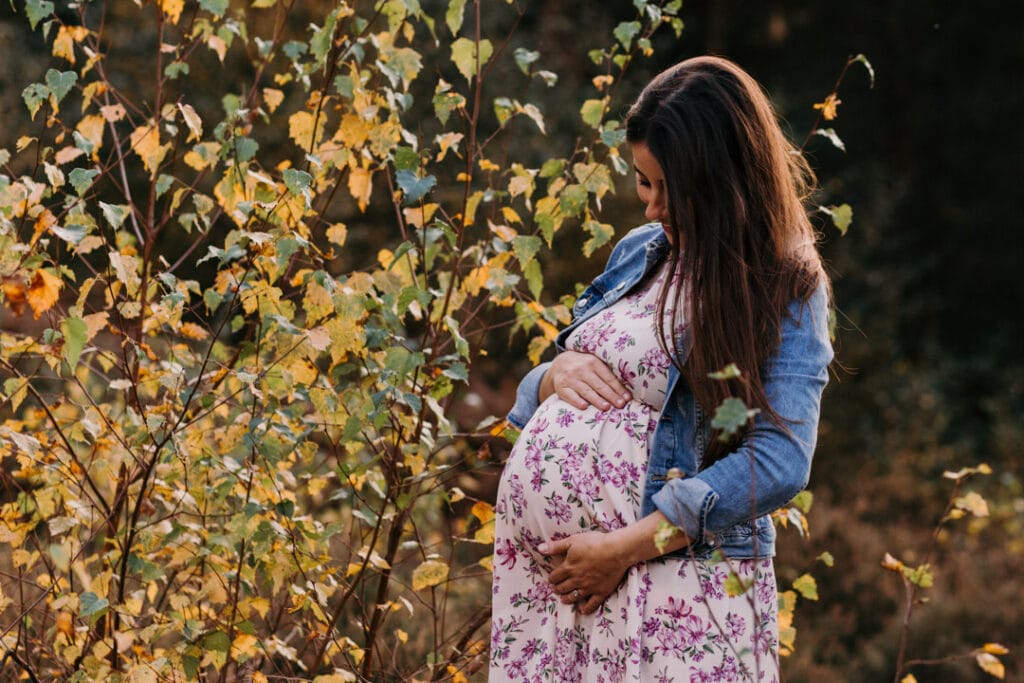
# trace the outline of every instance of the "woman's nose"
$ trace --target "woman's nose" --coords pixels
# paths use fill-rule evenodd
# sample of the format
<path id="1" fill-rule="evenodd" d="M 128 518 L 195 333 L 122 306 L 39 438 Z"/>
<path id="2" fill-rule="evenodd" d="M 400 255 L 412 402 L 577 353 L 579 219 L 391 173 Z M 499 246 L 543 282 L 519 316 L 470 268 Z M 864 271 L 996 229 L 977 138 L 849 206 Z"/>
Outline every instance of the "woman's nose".
<path id="1" fill-rule="evenodd" d="M 665 221 L 664 201 L 658 196 L 647 204 L 645 214 L 646 218 L 650 221 Z"/>

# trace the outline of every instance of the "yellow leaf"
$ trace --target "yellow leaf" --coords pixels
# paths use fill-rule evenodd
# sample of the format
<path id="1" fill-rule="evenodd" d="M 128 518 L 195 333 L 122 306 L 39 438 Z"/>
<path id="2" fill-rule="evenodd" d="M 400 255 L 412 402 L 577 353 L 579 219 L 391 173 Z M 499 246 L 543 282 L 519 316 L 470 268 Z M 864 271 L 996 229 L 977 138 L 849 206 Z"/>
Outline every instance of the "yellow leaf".
<path id="1" fill-rule="evenodd" d="M 113 105 L 107 105 L 100 108 L 100 111 L 103 118 L 109 122 L 118 122 L 126 116 L 126 111 L 123 105 L 119 104 L 115 104 Z"/>
<path id="2" fill-rule="evenodd" d="M 188 339 L 199 340 L 205 340 L 208 336 L 208 332 L 200 326 L 194 323 L 188 322 L 184 322 L 181 326 L 179 333 L 184 337 Z"/>
<path id="3" fill-rule="evenodd" d="M 177 25 L 184 7 L 184 0 L 157 0 L 162 11 L 170 22 Z"/>
<path id="4" fill-rule="evenodd" d="M 65 634 L 69 638 L 74 638 L 74 632 L 73 617 L 69 612 L 61 611 L 57 616 L 55 624 L 57 632 Z"/>
<path id="5" fill-rule="evenodd" d="M 429 203 L 419 207 L 410 207 L 403 210 L 404 217 L 407 223 L 417 228 L 421 228 L 432 219 L 435 212 L 439 206 L 437 203 Z"/>
<path id="6" fill-rule="evenodd" d="M 916 678 L 913 674 L 909 674 L 901 679 L 899 683 L 918 683 Z"/>
<path id="7" fill-rule="evenodd" d="M 351 683 L 357 680 L 355 674 L 345 672 L 339 673 L 318 676 L 314 679 L 314 683 Z"/>
<path id="8" fill-rule="evenodd" d="M 106 125 L 106 119 L 100 114 L 94 114 L 83 117 L 76 127 L 77 131 L 94 146 L 92 155 L 94 159 L 98 157 L 98 150 L 102 146 L 104 133 Z"/>
<path id="9" fill-rule="evenodd" d="M 361 167 L 351 168 L 348 183 L 349 190 L 353 197 L 357 201 L 360 211 L 365 211 L 372 191 L 371 173 L 368 169 Z"/>
<path id="10" fill-rule="evenodd" d="M 486 557 L 479 560 L 478 564 L 486 569 L 491 572 L 493 572 L 493 555 L 491 555 Z"/>
<path id="11" fill-rule="evenodd" d="M 881 566 L 889 571 L 900 572 L 904 567 L 903 563 L 895 558 L 889 553 L 887 551 L 881 563 Z"/>
<path id="12" fill-rule="evenodd" d="M 240 655 L 251 655 L 259 648 L 259 642 L 256 637 L 246 633 L 240 633 L 235 639 L 232 648 L 233 652 L 236 656 Z"/>
<path id="13" fill-rule="evenodd" d="M 976 662 L 981 669 L 990 675 L 1001 680 L 1005 678 L 1005 667 L 1001 661 L 991 653 L 983 652 L 976 655 Z"/>
<path id="14" fill-rule="evenodd" d="M 408 633 L 398 627 L 395 631 L 396 638 L 403 644 L 408 641 Z"/>
<path id="15" fill-rule="evenodd" d="M 468 683 L 468 680 L 462 671 L 458 669 L 453 665 L 449 664 L 446 668 L 447 673 L 450 674 L 452 683 Z"/>
<path id="16" fill-rule="evenodd" d="M 479 166 L 482 171 L 495 171 L 500 170 L 500 166 L 496 164 L 485 158 L 481 158 L 479 162 Z"/>
<path id="17" fill-rule="evenodd" d="M 273 88 L 264 88 L 262 91 L 263 99 L 267 106 L 269 113 L 273 113 L 283 101 L 284 95 L 281 90 Z"/>
<path id="18" fill-rule="evenodd" d="M 484 501 L 477 501 L 471 509 L 471 513 L 483 524 L 485 524 L 493 519 L 495 515 L 493 506 Z"/>
<path id="19" fill-rule="evenodd" d="M 212 35 L 207 40 L 207 46 L 216 53 L 221 63 L 223 63 L 226 55 L 227 45 L 223 39 L 216 35 Z"/>
<path id="20" fill-rule="evenodd" d="M 139 126 L 132 133 L 130 138 L 133 151 L 139 156 L 151 177 L 155 177 L 160 165 L 170 148 L 170 144 L 160 145 L 159 131 L 155 125 Z"/>
<path id="21" fill-rule="evenodd" d="M 592 79 L 592 83 L 598 91 L 603 91 L 606 87 L 614 82 L 614 77 L 606 74 L 597 76 Z"/>
<path id="22" fill-rule="evenodd" d="M 416 591 L 435 586 L 440 584 L 447 580 L 449 569 L 448 565 L 444 562 L 436 560 L 427 560 L 414 570 L 412 580 L 412 587 Z"/>
<path id="23" fill-rule="evenodd" d="M 436 139 L 440 149 L 436 157 L 437 162 L 443 161 L 447 153 L 451 149 L 455 149 L 457 153 L 458 146 L 464 137 L 462 133 L 449 132 L 442 135 L 438 135 Z"/>
<path id="24" fill-rule="evenodd" d="M 73 64 L 76 62 L 74 51 L 74 45 L 84 39 L 88 34 L 88 29 L 83 26 L 75 26 L 61 25 L 54 40 L 52 51 L 53 56 L 61 58 Z"/>
<path id="25" fill-rule="evenodd" d="M 838 98 L 836 93 L 829 94 L 823 102 L 814 104 L 813 109 L 822 111 L 823 118 L 827 121 L 831 121 L 837 117 L 837 107 L 842 102 Z"/>
<path id="26" fill-rule="evenodd" d="M 989 509 L 986 500 L 979 494 L 973 491 L 957 498 L 954 502 L 956 508 L 970 513 L 977 517 L 985 517 L 989 516 Z"/>
<path id="27" fill-rule="evenodd" d="M 34 275 L 30 283 L 27 295 L 28 302 L 33 311 L 35 319 L 51 308 L 58 301 L 59 293 L 63 283 L 61 279 L 53 275 L 46 269 L 38 269 Z"/>
<path id="28" fill-rule="evenodd" d="M 494 544 L 496 524 L 492 521 L 484 524 L 475 532 L 473 540 L 476 542 L 486 544 Z"/>
<path id="29" fill-rule="evenodd" d="M 27 288 L 24 281 L 19 277 L 4 277 L 0 285 L 0 289 L 3 293 L 5 303 L 10 307 L 16 316 L 20 316 L 24 311 L 25 304 L 27 303 Z"/>
<path id="30" fill-rule="evenodd" d="M 185 140 L 190 143 L 193 139 L 200 140 L 202 136 L 202 122 L 200 117 L 193 107 L 187 104 L 183 104 L 179 103 L 177 106 L 190 132 L 189 137 Z"/>
<path id="31" fill-rule="evenodd" d="M 323 117 L 317 122 L 313 113 L 305 111 L 298 111 L 289 118 L 289 136 L 297 145 L 306 151 L 310 151 L 319 145 L 324 123 Z M 316 130 L 313 129 L 316 122 Z"/>
<path id="32" fill-rule="evenodd" d="M 998 643 L 985 643 L 982 648 L 986 652 L 993 655 L 1005 655 L 1009 653 L 1009 649 L 1002 645 Z"/>
<path id="33" fill-rule="evenodd" d="M 343 223 L 335 223 L 326 230 L 326 235 L 329 240 L 338 246 L 344 246 L 347 236 L 347 226 Z"/>

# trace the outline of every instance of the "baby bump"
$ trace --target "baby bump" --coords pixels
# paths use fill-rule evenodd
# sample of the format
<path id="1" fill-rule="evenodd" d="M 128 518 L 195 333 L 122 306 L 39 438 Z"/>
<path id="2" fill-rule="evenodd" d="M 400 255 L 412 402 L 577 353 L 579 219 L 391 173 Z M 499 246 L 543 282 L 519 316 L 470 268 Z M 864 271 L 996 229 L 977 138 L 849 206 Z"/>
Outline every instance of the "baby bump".
<path id="1" fill-rule="evenodd" d="M 511 527 L 524 549 L 530 550 L 540 542 L 595 529 L 610 530 L 627 525 L 637 518 L 647 458 L 648 435 L 653 426 L 651 407 L 633 400 L 622 408 L 600 411 L 592 407 L 581 411 L 553 395 L 538 409 L 517 440 L 503 473 L 496 511 L 500 520 Z"/>

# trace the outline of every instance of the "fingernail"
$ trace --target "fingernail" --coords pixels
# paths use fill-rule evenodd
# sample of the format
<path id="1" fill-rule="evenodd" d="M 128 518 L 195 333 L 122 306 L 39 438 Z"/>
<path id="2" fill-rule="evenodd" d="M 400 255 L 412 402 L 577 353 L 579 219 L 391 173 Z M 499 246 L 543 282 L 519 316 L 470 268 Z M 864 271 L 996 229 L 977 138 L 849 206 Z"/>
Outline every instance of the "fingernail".
<path id="1" fill-rule="evenodd" d="M 549 549 L 548 545 L 546 543 L 542 543 L 537 546 L 536 547 L 537 551 L 543 554 L 547 554 Z"/>

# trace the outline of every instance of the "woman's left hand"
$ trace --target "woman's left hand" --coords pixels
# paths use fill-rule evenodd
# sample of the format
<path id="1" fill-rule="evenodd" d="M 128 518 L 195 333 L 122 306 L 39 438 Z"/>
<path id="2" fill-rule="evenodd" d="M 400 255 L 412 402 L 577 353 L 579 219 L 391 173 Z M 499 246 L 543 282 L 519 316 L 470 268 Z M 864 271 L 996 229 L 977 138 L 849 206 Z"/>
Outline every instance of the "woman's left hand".
<path id="1" fill-rule="evenodd" d="M 557 566 L 550 574 L 549 582 L 564 604 L 576 603 L 581 614 L 591 614 L 617 589 L 630 565 L 620 544 L 616 542 L 614 533 L 590 531 L 540 545 L 538 551 L 553 557 Z"/>

